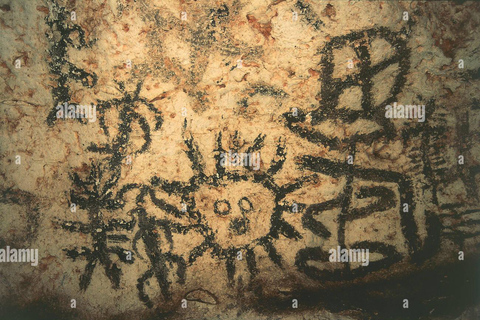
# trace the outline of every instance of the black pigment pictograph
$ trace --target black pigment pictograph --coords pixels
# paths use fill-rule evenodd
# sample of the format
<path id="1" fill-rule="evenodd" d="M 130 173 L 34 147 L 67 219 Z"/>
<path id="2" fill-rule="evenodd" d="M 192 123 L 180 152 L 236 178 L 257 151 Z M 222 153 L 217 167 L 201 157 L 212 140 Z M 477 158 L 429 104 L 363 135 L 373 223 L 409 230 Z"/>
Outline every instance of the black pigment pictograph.
<path id="1" fill-rule="evenodd" d="M 287 127 L 295 133 L 310 141 L 323 144 L 333 149 L 339 149 L 352 142 L 371 142 L 375 139 L 381 137 L 394 138 L 395 130 L 390 120 L 386 118 L 384 106 L 393 103 L 405 84 L 405 77 L 409 69 L 410 51 L 407 46 L 407 32 L 405 28 L 398 32 L 392 31 L 384 27 L 352 32 L 352 33 L 332 38 L 321 51 L 322 58 L 319 64 L 321 71 L 321 97 L 320 106 L 308 113 L 300 109 L 295 113 L 284 113 Z M 360 131 L 347 137 L 331 136 L 314 127 L 331 120 L 343 125 L 351 125 L 362 118 L 378 125 L 378 129 L 368 132 Z M 343 49 L 350 49 L 353 55 L 351 64 L 355 58 L 358 62 L 350 74 L 336 78 L 334 73 L 336 66 L 334 62 L 335 56 L 334 52 L 339 52 Z M 391 75 L 394 80 L 386 98 L 381 101 L 376 101 L 373 91 L 375 76 L 392 67 Z M 372 61 L 373 53 L 371 47 L 373 41 L 378 39 L 390 45 L 390 56 L 380 61 Z M 352 109 L 348 106 L 339 106 L 339 98 L 348 90 L 358 90 L 359 110 Z M 346 60 L 341 62 L 346 65 Z"/>
<path id="2" fill-rule="evenodd" d="M 93 72 L 89 72 L 75 65 L 69 60 L 68 49 L 71 48 L 78 50 L 89 48 L 93 45 L 94 41 L 87 42 L 85 38 L 85 31 L 77 24 L 70 19 L 70 13 L 63 7 L 58 5 L 56 1 L 49 1 L 52 7 L 53 11 L 51 15 L 46 17 L 46 23 L 50 29 L 46 35 L 51 44 L 49 51 L 51 59 L 49 63 L 50 73 L 54 76 L 57 86 L 51 89 L 54 105 L 47 118 L 48 125 L 53 125 L 56 121 L 56 105 L 70 102 L 72 93 L 70 86 L 72 81 L 81 83 L 84 88 L 92 88 L 97 84 L 98 76 Z M 58 32 L 60 35 L 60 39 L 55 38 Z M 77 120 L 81 122 L 87 120 L 81 119 Z"/>
<path id="3" fill-rule="evenodd" d="M 399 262 L 419 266 L 438 252 L 444 239 L 463 250 L 466 241 L 479 236 L 478 175 L 480 168 L 471 152 L 478 130 L 470 126 L 469 117 L 478 107 L 455 114 L 457 126 L 454 133 L 459 145 L 446 147 L 443 136 L 449 134 L 445 112 L 433 100 L 427 101 L 425 123 L 398 123 L 385 116 L 385 106 L 394 103 L 404 88 L 410 68 L 411 49 L 408 44 L 413 22 L 409 21 L 397 29 L 379 26 L 331 37 L 320 50 L 318 104 L 285 113 L 278 128 L 307 144 L 311 142 L 325 151 L 304 151 L 289 169 L 292 144 L 283 137 L 274 140 L 275 152 L 270 163 L 231 165 L 232 154 L 263 154 L 269 133 L 261 131 L 251 142 L 242 141 L 240 129 L 223 128 L 209 129 L 216 138 L 210 149 L 200 149 L 202 134 L 191 133 L 186 119 L 179 122 L 177 117 L 191 117 L 178 111 L 180 105 L 190 106 L 197 121 L 202 121 L 200 116 L 216 103 L 217 97 L 208 95 L 213 86 L 219 91 L 230 85 L 221 78 L 213 84 L 204 81 L 208 72 L 210 55 L 218 55 L 227 73 L 242 67 L 243 60 L 262 60 L 265 48 L 244 42 L 228 29 L 243 6 L 239 3 L 197 7 L 197 19 L 178 17 L 142 1 L 142 19 L 155 27 L 148 32 L 146 49 L 151 56 L 149 61 L 136 61 L 127 80 L 113 80 L 117 90 L 115 98 L 96 100 L 97 125 L 92 125 L 103 140 L 83 146 L 89 158 L 82 166 L 71 168 L 68 202 L 74 218 L 55 219 L 54 227 L 69 235 L 87 235 L 85 244 L 64 248 L 62 254 L 82 267 L 78 282 L 84 294 L 100 270 L 114 289 L 120 290 L 126 265 L 143 264 L 144 269 L 133 276 L 140 305 L 152 309 L 163 303 L 173 305 L 190 279 L 190 272 L 210 258 L 220 267 L 227 290 L 251 290 L 259 298 L 265 285 L 259 280 L 263 261 L 290 276 L 308 280 L 318 294 L 325 282 L 355 282 L 389 269 Z M 49 48 L 49 72 L 56 84 L 51 90 L 54 106 L 45 120 L 49 128 L 58 123 L 55 106 L 70 102 L 77 88 L 95 91 L 101 82 L 96 73 L 72 62 L 68 53 L 95 48 L 96 39 L 88 40 L 85 29 L 70 19 L 70 11 L 50 0 L 50 13 L 46 19 Z M 168 137 L 183 147 L 193 174 L 185 179 L 168 179 L 159 174 L 131 178 L 136 183 L 124 183 L 125 165 L 132 165 L 136 156 L 157 157 L 152 151 L 152 133 L 163 130 L 169 117 L 177 122 L 178 137 Z M 375 143 L 387 145 L 395 142 L 410 161 L 407 168 L 381 169 L 375 167 L 379 159 L 374 149 L 370 164 L 355 160 L 357 150 Z M 280 105 L 294 94 L 286 86 L 271 85 L 251 76 L 254 80 L 238 91 L 242 97 L 235 102 L 243 112 L 255 103 L 253 96 L 272 99 Z M 27 240 L 33 239 L 37 232 L 39 211 L 34 195 L 7 188 L 0 202 L 10 204 L 29 202 Z M 332 264 L 328 259 L 332 244 L 340 248 L 367 249 L 376 256 L 366 265 L 347 263 Z M 326 200 L 291 202 L 290 195 L 331 178 L 325 186 L 339 191 Z M 317 32 L 326 27 L 313 5 L 297 0 L 291 8 L 302 22 Z M 453 180 L 460 180 L 469 200 L 444 204 L 441 195 Z M 186 64 L 170 56 L 164 43 L 169 35 L 191 49 Z M 262 22 L 249 14 L 245 23 L 266 39 L 272 36 L 272 22 Z M 187 301 L 201 301 L 193 293 L 210 295 L 210 304 L 217 304 L 216 294 L 199 287 L 184 295 Z M 451 149 L 470 162 L 467 166 L 450 165 L 444 156 Z M 147 97 L 154 77 L 168 88 L 153 99 Z M 289 258 L 278 249 L 280 243 L 297 245 Z M 283 171 L 293 170 L 297 175 L 281 183 L 277 175 Z M 256 113 L 246 115 L 234 111 L 234 115 L 254 120 Z M 432 201 L 425 208 L 420 205 L 423 196 Z M 214 168 L 207 168 L 206 157 L 214 159 Z M 304 291 L 300 285 L 286 295 Z M 375 230 L 381 221 L 386 225 L 385 230 Z M 323 197 L 323 184 L 316 194 Z M 283 1 L 275 1 L 269 7 L 278 5 Z M 238 83 L 248 79 L 248 72 Z M 77 118 L 87 126 L 87 119 Z M 347 162 L 345 156 L 355 159 Z"/>
<path id="4" fill-rule="evenodd" d="M 295 8 L 300 10 L 300 16 L 304 22 L 308 24 L 313 26 L 315 30 L 319 31 L 324 24 L 309 4 L 304 1 L 298 0 L 295 4 Z"/>
<path id="5" fill-rule="evenodd" d="M 267 169 L 257 171 L 245 168 L 238 170 L 228 170 L 220 164 L 221 154 L 225 152 L 222 145 L 222 133 L 218 134 L 215 151 L 216 170 L 213 175 L 208 176 L 204 173 L 205 167 L 202 156 L 192 136 L 185 133 L 184 141 L 188 148 L 187 154 L 192 164 L 192 169 L 196 175 L 191 177 L 188 183 L 168 181 L 157 176 L 151 179 L 152 186 L 171 194 L 181 196 L 187 205 L 187 214 L 205 227 L 200 230 L 205 239 L 204 243 L 192 251 L 187 263 L 192 263 L 210 248 L 213 256 L 225 261 L 229 281 L 233 285 L 236 269 L 235 265 L 240 256 L 247 261 L 248 269 L 252 278 L 258 273 L 254 249 L 258 247 L 263 249 L 275 264 L 282 267 L 282 258 L 277 251 L 274 245 L 274 240 L 283 237 L 294 240 L 301 237 L 294 227 L 283 219 L 283 213 L 292 209 L 283 200 L 286 195 L 302 187 L 305 182 L 314 179 L 316 175 L 307 176 L 285 185 L 278 185 L 274 180 L 273 175 L 281 169 L 286 159 L 286 150 L 283 143 L 279 142 L 277 146 L 276 157 Z M 260 134 L 245 151 L 249 153 L 260 151 L 263 147 L 265 136 Z M 243 190 L 239 195 L 235 190 Z"/>
<path id="6" fill-rule="evenodd" d="M 386 212 L 393 210 L 400 219 L 403 236 L 410 256 L 415 258 L 422 252 L 418 235 L 418 229 L 414 218 L 415 204 L 412 182 L 406 177 L 399 173 L 383 170 L 363 168 L 359 166 L 318 157 L 304 156 L 302 160 L 302 166 L 309 170 L 331 176 L 335 178 L 346 177 L 346 182 L 342 192 L 334 199 L 321 203 L 306 206 L 302 221 L 304 227 L 314 233 L 326 239 L 331 237 L 335 232 L 339 246 L 345 247 L 345 226 L 348 222 L 363 218 L 378 212 Z M 356 276 L 387 267 L 400 260 L 402 256 L 394 246 L 376 241 L 363 241 L 350 244 L 353 248 L 367 248 L 382 255 L 381 259 L 374 261 L 367 267 L 351 270 L 348 264 L 342 265 L 342 268 L 334 271 L 322 270 L 307 264 L 308 261 L 328 262 L 328 252 L 321 247 L 314 247 L 302 249 L 297 253 L 296 263 L 297 267 L 311 277 L 317 279 L 343 280 L 350 277 Z M 315 218 L 332 209 L 338 209 L 338 221 L 337 230 L 329 230 Z M 355 207 L 353 203 L 357 199 L 374 199 L 374 201 L 365 206 Z M 408 204 L 408 210 L 404 210 L 404 204 Z M 368 185 L 361 184 L 368 181 Z"/>
<path id="7" fill-rule="evenodd" d="M 122 161 L 126 155 L 134 156 L 146 152 L 151 143 L 151 127 L 145 116 L 146 113 L 151 113 L 154 118 L 154 131 L 158 131 L 161 127 L 163 122 L 162 113 L 143 97 L 139 96 L 143 84 L 139 81 L 134 92 L 127 92 L 123 83 L 119 83 L 119 90 L 123 93 L 123 97 L 119 99 L 112 99 L 105 101 L 100 101 L 97 108 L 99 115 L 100 126 L 106 136 L 112 140 L 108 143 L 100 146 L 95 144 L 88 146 L 87 150 L 90 151 L 108 155 L 112 168 L 118 168 Z M 116 136 L 111 139 L 109 129 L 106 125 L 106 113 L 112 109 L 118 111 L 118 132 Z M 133 123 L 137 123 L 143 134 L 142 138 L 143 142 L 140 146 L 136 148 L 132 145 L 131 136 Z"/>
<path id="8" fill-rule="evenodd" d="M 92 163 L 86 177 L 82 177 L 77 173 L 72 173 L 73 188 L 70 192 L 70 201 L 75 207 L 75 211 L 82 213 L 86 212 L 88 219 L 87 223 L 71 220 L 57 220 L 57 224 L 66 231 L 91 235 L 93 240 L 91 246 L 83 246 L 79 248 L 65 249 L 67 256 L 74 260 L 78 258 L 86 259 L 87 263 L 83 273 L 80 277 L 80 288 L 86 291 L 91 281 L 92 274 L 98 263 L 102 266 L 113 287 L 118 289 L 122 272 L 118 265 L 112 261 L 109 254 L 116 254 L 122 263 L 133 263 L 134 259 L 129 251 L 118 245 L 130 241 L 127 231 L 132 230 L 136 222 L 133 216 L 131 220 L 118 219 L 114 218 L 105 222 L 104 215 L 107 211 L 113 212 L 122 208 L 125 203 L 123 195 L 135 186 L 126 185 L 114 195 L 112 190 L 117 184 L 119 177 L 116 172 L 110 171 L 108 163 Z"/>
<path id="9" fill-rule="evenodd" d="M 175 266 L 176 268 L 177 282 L 182 285 L 185 281 L 185 274 L 187 265 L 184 257 L 180 256 L 168 251 L 163 253 L 161 246 L 160 234 L 164 234 L 172 249 L 174 245 L 172 235 L 173 233 L 182 234 L 186 234 L 191 230 L 196 228 L 196 226 L 184 225 L 172 221 L 168 219 L 157 219 L 149 215 L 144 208 L 138 207 L 132 212 L 138 216 L 138 226 L 139 230 L 136 234 L 133 243 L 134 250 L 141 259 L 144 259 L 142 255 L 137 249 L 137 242 L 141 239 L 144 243 L 147 257 L 151 266 L 146 272 L 139 277 L 137 286 L 140 300 L 146 304 L 149 308 L 153 308 L 153 303 L 145 290 L 145 283 L 154 276 L 157 281 L 164 299 L 171 300 L 170 282 L 168 278 Z M 157 201 L 158 206 L 167 211 L 169 210 Z M 156 198 L 153 194 L 151 198 Z"/>

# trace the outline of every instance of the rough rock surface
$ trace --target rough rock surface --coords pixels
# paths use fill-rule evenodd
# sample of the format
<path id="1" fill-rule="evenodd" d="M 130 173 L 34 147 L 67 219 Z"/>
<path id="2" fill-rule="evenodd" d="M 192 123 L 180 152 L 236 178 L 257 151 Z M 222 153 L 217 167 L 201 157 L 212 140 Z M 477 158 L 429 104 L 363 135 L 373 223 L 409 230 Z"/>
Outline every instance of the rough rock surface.
<path id="1" fill-rule="evenodd" d="M 39 248 L 38 267 L 27 263 L 0 263 L 0 319 L 460 319 L 479 318 L 480 167 L 479 126 L 480 5 L 472 1 L 454 2 L 266 0 L 239 1 L 55 0 L 0 0 L 0 133 L 0 248 Z M 370 264 L 329 262 L 329 250 L 336 247 L 370 249 Z M 385 117 L 385 105 L 425 105 L 425 120 Z M 59 118 L 57 105 L 96 105 L 95 120 Z M 260 166 L 222 166 L 222 152 L 261 154 Z"/>

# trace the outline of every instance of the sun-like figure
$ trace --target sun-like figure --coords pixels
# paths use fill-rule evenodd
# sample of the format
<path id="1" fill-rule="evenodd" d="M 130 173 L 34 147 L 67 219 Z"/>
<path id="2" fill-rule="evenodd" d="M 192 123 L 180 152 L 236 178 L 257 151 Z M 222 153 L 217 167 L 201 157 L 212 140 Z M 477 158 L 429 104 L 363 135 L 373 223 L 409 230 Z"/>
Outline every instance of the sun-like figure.
<path id="1" fill-rule="evenodd" d="M 204 242 L 195 248 L 190 255 L 188 263 L 192 263 L 209 249 L 212 255 L 225 261 L 229 284 L 233 286 L 236 269 L 236 261 L 245 259 L 252 280 L 258 272 L 254 248 L 262 248 L 275 264 L 282 268 L 282 258 L 277 251 L 274 245 L 274 240 L 283 237 L 296 240 L 302 238 L 299 232 L 283 218 L 283 213 L 291 210 L 292 206 L 285 201 L 286 195 L 302 187 L 305 182 L 316 179 L 317 175 L 303 177 L 285 185 L 279 185 L 275 182 L 274 175 L 282 169 L 286 158 L 286 144 L 280 141 L 277 143 L 276 154 L 269 167 L 256 170 L 250 167 L 237 167 L 233 169 L 222 165 L 222 154 L 236 153 L 239 146 L 234 143 L 233 150 L 225 150 L 222 146 L 222 137 L 221 133 L 217 135 L 215 153 L 215 164 L 216 172 L 212 175 L 205 175 L 205 164 L 192 135 L 186 134 L 184 129 L 184 141 L 187 147 L 187 154 L 191 162 L 194 174 L 186 183 L 175 181 L 168 181 L 158 177 L 153 177 L 151 183 L 154 188 L 160 187 L 165 192 L 182 197 L 185 204 L 185 212 L 191 217 L 195 217 L 200 224 L 204 226 L 203 230 Z M 265 136 L 259 135 L 249 147 L 245 149 L 243 153 L 251 154 L 259 151 L 263 148 Z M 237 132 L 234 138 L 238 138 Z"/>

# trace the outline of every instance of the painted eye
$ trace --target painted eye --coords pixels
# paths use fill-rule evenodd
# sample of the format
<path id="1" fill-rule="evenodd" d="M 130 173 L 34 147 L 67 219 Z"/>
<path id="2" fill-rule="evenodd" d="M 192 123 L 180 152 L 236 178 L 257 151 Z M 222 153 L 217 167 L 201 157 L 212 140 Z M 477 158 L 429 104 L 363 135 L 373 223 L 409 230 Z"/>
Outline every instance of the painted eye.
<path id="1" fill-rule="evenodd" d="M 224 216 L 230 214 L 231 210 L 231 206 L 229 202 L 226 200 L 216 200 L 214 204 L 214 211 L 216 214 Z"/>
<path id="2" fill-rule="evenodd" d="M 244 197 L 239 200 L 238 205 L 243 213 L 247 213 L 253 210 L 253 206 L 251 202 L 247 197 Z"/>

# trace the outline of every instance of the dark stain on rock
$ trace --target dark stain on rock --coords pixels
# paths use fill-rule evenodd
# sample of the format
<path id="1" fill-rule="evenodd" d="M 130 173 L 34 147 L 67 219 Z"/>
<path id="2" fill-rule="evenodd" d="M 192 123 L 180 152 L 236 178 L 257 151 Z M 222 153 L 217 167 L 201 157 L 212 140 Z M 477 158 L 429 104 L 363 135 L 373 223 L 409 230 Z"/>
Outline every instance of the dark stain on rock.
<path id="1" fill-rule="evenodd" d="M 9 188 L 1 191 L 0 203 L 9 204 L 13 204 L 21 206 L 25 209 L 26 218 L 24 231 L 19 238 L 15 238 L 12 242 L 6 244 L 4 238 L 0 236 L 0 243 L 2 246 L 7 245 L 15 245 L 28 247 L 30 244 L 37 236 L 40 219 L 40 210 L 38 201 L 34 195 L 29 192 L 17 189 Z M 3 214 L 9 214 L 7 211 Z"/>
<path id="2" fill-rule="evenodd" d="M 330 4 L 327 4 L 322 12 L 322 15 L 327 17 L 331 19 L 336 17 L 336 11 L 334 6 Z"/>

